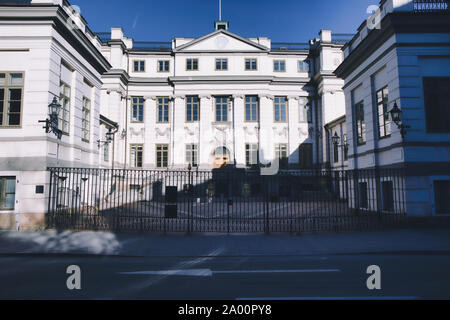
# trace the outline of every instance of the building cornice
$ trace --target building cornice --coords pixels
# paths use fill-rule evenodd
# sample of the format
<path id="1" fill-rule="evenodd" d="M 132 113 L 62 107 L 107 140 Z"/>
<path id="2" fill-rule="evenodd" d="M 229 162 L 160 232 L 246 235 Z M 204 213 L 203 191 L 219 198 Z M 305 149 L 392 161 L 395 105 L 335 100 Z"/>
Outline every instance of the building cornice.
<path id="1" fill-rule="evenodd" d="M 381 29 L 377 29 L 371 30 L 367 36 L 351 52 L 334 72 L 340 78 L 346 79 L 357 67 L 361 65 L 394 34 L 403 33 L 450 33 L 450 13 L 435 13 L 419 14 L 412 12 L 394 12 L 385 16 L 381 22 Z"/>
<path id="2" fill-rule="evenodd" d="M 0 22 L 10 22 L 14 21 L 27 22 L 44 22 L 51 23 L 53 27 L 71 46 L 75 48 L 80 55 L 98 72 L 102 74 L 111 68 L 111 66 L 107 60 L 81 30 L 68 28 L 67 23 L 69 16 L 60 6 L 50 5 L 28 5 L 24 6 L 1 6 L 0 15 Z"/>

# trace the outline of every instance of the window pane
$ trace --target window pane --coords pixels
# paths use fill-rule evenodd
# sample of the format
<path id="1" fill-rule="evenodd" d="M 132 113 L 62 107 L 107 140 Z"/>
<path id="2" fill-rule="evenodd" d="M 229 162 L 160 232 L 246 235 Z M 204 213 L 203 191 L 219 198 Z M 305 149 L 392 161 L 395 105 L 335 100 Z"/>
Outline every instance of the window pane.
<path id="1" fill-rule="evenodd" d="M 9 84 L 12 85 L 16 86 L 17 85 L 22 85 L 23 81 L 23 75 L 20 73 L 14 73 L 10 74 Z"/>
<path id="2" fill-rule="evenodd" d="M 10 89 L 9 92 L 9 97 L 8 97 L 10 101 L 13 100 L 20 101 L 21 99 L 22 89 Z"/>

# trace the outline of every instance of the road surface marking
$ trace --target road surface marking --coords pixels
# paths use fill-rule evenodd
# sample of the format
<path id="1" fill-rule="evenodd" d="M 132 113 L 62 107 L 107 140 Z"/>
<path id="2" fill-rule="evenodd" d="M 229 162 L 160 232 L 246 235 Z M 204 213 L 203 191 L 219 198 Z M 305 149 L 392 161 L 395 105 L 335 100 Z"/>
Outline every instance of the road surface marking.
<path id="1" fill-rule="evenodd" d="M 171 276 L 181 276 L 204 277 L 211 277 L 216 274 L 257 274 L 280 273 L 336 273 L 342 271 L 338 269 L 313 269 L 291 270 L 235 270 L 213 271 L 210 269 L 185 269 L 183 270 L 172 270 L 150 271 L 123 272 L 119 272 L 119 274 L 124 275 L 148 275 Z"/>
<path id="2" fill-rule="evenodd" d="M 237 298 L 236 301 L 272 301 L 300 301 L 307 300 L 305 301 L 318 300 L 320 301 L 325 300 L 420 300 L 420 297 L 410 296 L 391 296 L 389 297 L 292 297 L 276 298 L 272 297 L 268 298 Z"/>

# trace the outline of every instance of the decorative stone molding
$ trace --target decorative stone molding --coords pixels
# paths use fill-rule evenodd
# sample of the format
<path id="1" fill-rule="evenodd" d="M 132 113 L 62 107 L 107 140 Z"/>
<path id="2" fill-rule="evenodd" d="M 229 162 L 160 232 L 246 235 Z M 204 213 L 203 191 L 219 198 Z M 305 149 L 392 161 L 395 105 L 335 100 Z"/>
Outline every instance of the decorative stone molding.
<path id="1" fill-rule="evenodd" d="M 257 136 L 258 134 L 259 128 L 257 127 L 252 128 L 247 126 L 246 125 L 243 129 L 246 136 L 246 137 Z"/>
<path id="2" fill-rule="evenodd" d="M 129 131 L 130 138 L 133 138 L 133 136 L 139 136 L 137 137 L 141 136 L 144 137 L 145 135 L 145 127 L 140 129 L 136 129 L 132 127 L 130 127 L 128 133 Z"/>
<path id="3" fill-rule="evenodd" d="M 157 99 L 157 97 L 155 96 L 145 96 L 144 98 L 145 100 L 149 100 L 156 101 Z"/>
<path id="4" fill-rule="evenodd" d="M 184 100 L 186 99 L 186 96 L 184 95 L 178 95 L 174 96 L 175 99 L 179 99 Z"/>
<path id="5" fill-rule="evenodd" d="M 298 128 L 300 138 L 301 137 L 310 137 L 310 130 L 305 128 Z"/>
<path id="6" fill-rule="evenodd" d="M 245 97 L 245 95 L 241 94 L 236 94 L 232 96 L 234 100 L 235 99 L 244 99 Z"/>
<path id="7" fill-rule="evenodd" d="M 186 135 L 191 136 L 198 136 L 199 132 L 199 128 L 197 127 L 192 130 L 188 127 L 186 126 L 184 127 L 185 133 Z"/>
<path id="8" fill-rule="evenodd" d="M 155 128 L 156 138 L 162 137 L 166 137 L 169 138 L 170 132 L 170 127 L 166 127 L 165 129 L 157 128 Z"/>
<path id="9" fill-rule="evenodd" d="M 265 94 L 261 94 L 257 96 L 260 98 L 261 100 L 261 98 L 265 98 L 270 100 L 274 100 L 274 96 L 273 95 Z"/>
<path id="10" fill-rule="evenodd" d="M 202 95 L 201 94 L 200 99 L 204 99 L 211 100 L 212 98 L 212 96 L 210 95 Z"/>
<path id="11" fill-rule="evenodd" d="M 299 96 L 288 96 L 288 100 L 294 100 L 299 101 L 301 97 Z"/>
<path id="12" fill-rule="evenodd" d="M 283 136 L 286 138 L 288 137 L 288 128 L 286 127 L 281 128 L 283 129 L 278 129 L 277 127 L 273 127 L 273 129 L 274 135 Z"/>

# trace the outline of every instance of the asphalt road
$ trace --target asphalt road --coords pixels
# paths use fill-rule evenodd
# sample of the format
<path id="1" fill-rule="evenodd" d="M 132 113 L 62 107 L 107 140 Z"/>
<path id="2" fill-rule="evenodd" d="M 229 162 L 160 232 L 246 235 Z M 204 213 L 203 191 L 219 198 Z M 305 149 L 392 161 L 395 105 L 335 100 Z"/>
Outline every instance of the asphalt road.
<path id="1" fill-rule="evenodd" d="M 214 251 L 207 257 L 180 258 L 176 257 L 100 257 L 96 256 L 26 255 L 0 255 L 0 299 L 163 299 L 176 300 L 219 299 L 233 300 L 259 299 L 263 300 L 284 299 L 292 300 L 313 299 L 450 299 L 450 255 L 443 253 L 404 253 L 343 255 L 220 257 Z M 81 290 L 67 290 L 66 281 L 69 276 L 66 272 L 69 265 L 78 265 L 81 270 Z M 372 265 L 378 265 L 381 269 L 381 290 L 369 290 L 366 284 L 368 277 L 367 268 Z"/>

